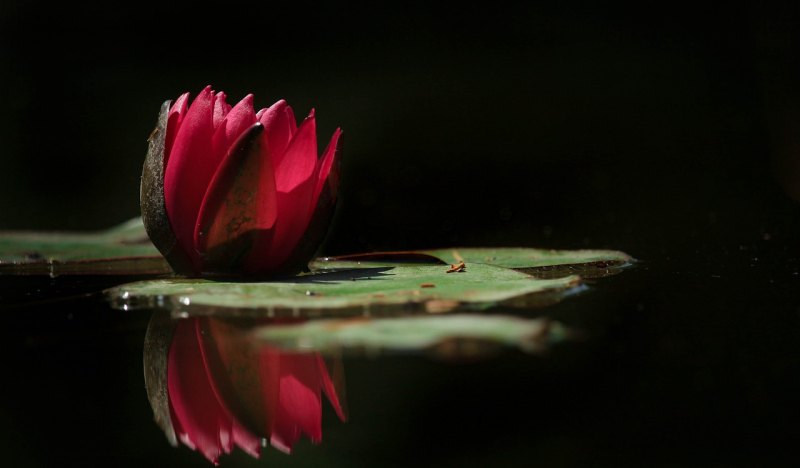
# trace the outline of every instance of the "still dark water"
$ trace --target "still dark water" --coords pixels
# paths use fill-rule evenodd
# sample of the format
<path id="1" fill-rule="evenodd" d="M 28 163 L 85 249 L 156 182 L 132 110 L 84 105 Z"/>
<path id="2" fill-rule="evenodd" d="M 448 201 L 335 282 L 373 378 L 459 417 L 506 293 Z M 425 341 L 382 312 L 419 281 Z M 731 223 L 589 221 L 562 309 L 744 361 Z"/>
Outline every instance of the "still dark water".
<path id="1" fill-rule="evenodd" d="M 258 461 L 237 449 L 219 460 L 225 466 L 792 466 L 797 446 L 800 388 L 800 354 L 798 350 L 800 257 L 796 244 L 767 235 L 748 243 L 702 245 L 674 254 L 653 255 L 618 275 L 590 281 L 588 291 L 542 309 L 497 311 L 531 317 L 548 316 L 586 333 L 584 341 L 560 343 L 541 356 L 510 349 L 473 359 L 441 359 L 426 353 L 347 355 L 341 360 L 347 389 L 340 395 L 348 410 L 348 420 L 342 423 L 327 400 L 322 398 L 322 442 L 314 446 L 304 435 L 289 456 L 267 446 Z M 4 376 L 0 392 L 0 433 L 4 466 L 106 466 L 210 466 L 209 460 L 184 446 L 173 448 L 154 420 L 143 382 L 143 342 L 151 311 L 113 311 L 96 291 L 133 278 L 70 277 L 46 278 L 2 277 Z"/>

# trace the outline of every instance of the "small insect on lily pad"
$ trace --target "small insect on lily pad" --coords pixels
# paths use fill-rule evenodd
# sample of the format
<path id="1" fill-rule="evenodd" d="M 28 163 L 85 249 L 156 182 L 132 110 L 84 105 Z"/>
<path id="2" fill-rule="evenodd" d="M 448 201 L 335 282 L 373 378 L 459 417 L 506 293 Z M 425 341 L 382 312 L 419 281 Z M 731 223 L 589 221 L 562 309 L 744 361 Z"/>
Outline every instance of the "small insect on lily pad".
<path id="1" fill-rule="evenodd" d="M 285 279 L 266 282 L 245 282 L 171 278 L 130 283 L 107 290 L 113 306 L 124 309 L 141 308 L 162 308 L 194 315 L 212 314 L 311 317 L 406 313 L 441 313 L 457 309 L 481 310 L 500 304 L 519 305 L 521 300 L 527 305 L 552 302 L 581 289 L 580 277 L 575 276 L 553 279 L 538 279 L 524 273 L 492 265 L 472 264 L 463 272 L 450 274 L 440 265 L 395 264 L 391 265 L 362 265 L 358 268 L 318 272 Z"/>

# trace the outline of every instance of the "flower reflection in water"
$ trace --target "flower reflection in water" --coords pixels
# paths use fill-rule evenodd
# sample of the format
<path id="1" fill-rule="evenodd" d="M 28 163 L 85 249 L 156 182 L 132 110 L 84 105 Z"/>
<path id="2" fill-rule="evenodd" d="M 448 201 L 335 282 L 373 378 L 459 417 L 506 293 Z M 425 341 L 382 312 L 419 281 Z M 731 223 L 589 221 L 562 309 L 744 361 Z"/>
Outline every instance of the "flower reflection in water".
<path id="1" fill-rule="evenodd" d="M 259 457 L 262 446 L 269 445 L 288 453 L 303 433 L 314 443 L 320 443 L 322 436 L 322 392 L 326 395 L 340 419 L 345 420 L 340 361 L 334 363 L 332 376 L 321 355 L 314 352 L 289 352 L 254 342 L 249 337 L 248 329 L 240 324 L 208 317 L 194 318 L 171 321 L 168 317 L 153 315 L 145 344 L 145 376 L 149 398 L 157 421 L 174 444 L 180 441 L 215 463 L 223 453 L 230 453 L 235 445 L 254 457 Z"/>

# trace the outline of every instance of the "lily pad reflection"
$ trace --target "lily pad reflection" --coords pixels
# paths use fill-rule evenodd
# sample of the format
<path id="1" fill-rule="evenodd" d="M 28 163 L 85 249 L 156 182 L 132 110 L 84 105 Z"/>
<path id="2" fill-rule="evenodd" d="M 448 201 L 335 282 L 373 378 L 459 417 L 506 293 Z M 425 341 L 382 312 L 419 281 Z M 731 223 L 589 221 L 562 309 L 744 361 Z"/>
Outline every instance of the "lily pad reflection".
<path id="1" fill-rule="evenodd" d="M 494 350 L 498 345 L 515 347 L 527 352 L 542 352 L 550 345 L 562 341 L 571 333 L 559 323 L 545 318 L 530 319 L 504 315 L 455 314 L 452 315 L 320 320 L 299 323 L 271 324 L 259 327 L 253 333 L 260 342 L 289 351 L 316 351 L 336 355 L 342 351 L 362 351 L 372 354 L 376 352 L 404 352 L 427 351 L 441 357 L 452 358 L 470 357 Z"/>

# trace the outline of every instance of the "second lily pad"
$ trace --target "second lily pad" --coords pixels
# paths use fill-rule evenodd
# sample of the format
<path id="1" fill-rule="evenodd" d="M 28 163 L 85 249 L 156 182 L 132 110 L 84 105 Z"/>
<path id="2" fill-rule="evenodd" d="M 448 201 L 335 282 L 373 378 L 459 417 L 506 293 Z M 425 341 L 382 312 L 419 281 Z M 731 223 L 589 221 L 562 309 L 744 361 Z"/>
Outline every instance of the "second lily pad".
<path id="1" fill-rule="evenodd" d="M 634 259 L 623 252 L 611 250 L 559 250 L 518 247 L 497 247 L 493 248 L 469 247 L 450 248 L 409 251 L 379 252 L 321 258 L 312 262 L 311 267 L 319 269 L 334 268 L 366 262 L 382 262 L 389 263 L 404 262 L 427 263 L 456 264 L 463 261 L 468 265 L 485 264 L 520 270 L 541 278 L 551 278 L 567 276 L 575 274 L 590 278 L 614 275 L 633 263 Z"/>

